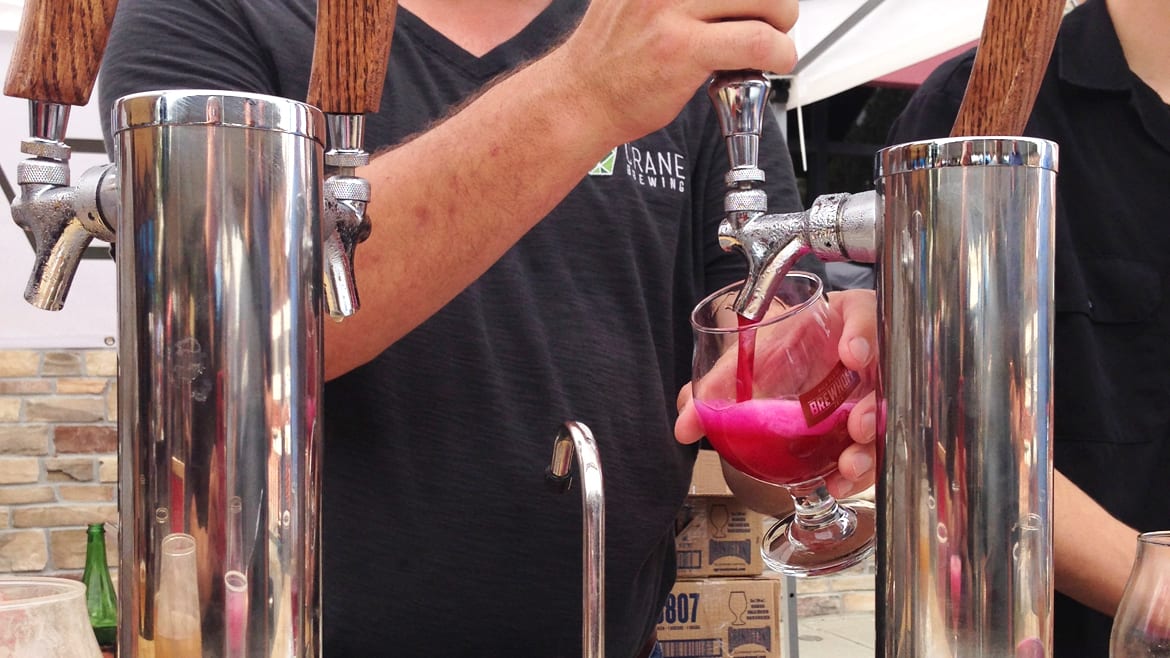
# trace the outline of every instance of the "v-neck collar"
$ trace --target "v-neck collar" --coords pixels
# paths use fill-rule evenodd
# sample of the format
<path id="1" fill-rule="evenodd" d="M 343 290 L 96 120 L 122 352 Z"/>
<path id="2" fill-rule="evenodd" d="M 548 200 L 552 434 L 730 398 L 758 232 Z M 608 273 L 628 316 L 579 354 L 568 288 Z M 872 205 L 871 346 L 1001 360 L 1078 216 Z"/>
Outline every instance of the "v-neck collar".
<path id="1" fill-rule="evenodd" d="M 485 82 L 543 53 L 556 43 L 576 24 L 588 3 L 587 0 L 554 0 L 516 35 L 481 56 L 476 56 L 465 50 L 405 8 L 398 6 L 397 27 L 408 32 L 430 51 L 473 78 Z"/>

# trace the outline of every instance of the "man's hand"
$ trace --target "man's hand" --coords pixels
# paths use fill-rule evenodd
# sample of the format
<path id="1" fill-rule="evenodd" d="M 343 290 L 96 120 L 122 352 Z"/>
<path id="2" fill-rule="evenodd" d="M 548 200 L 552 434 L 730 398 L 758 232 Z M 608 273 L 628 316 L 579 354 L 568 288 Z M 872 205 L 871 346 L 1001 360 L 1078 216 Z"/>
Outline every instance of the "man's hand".
<path id="1" fill-rule="evenodd" d="M 868 289 L 833 292 L 830 296 L 831 307 L 843 317 L 843 328 L 839 349 L 839 357 L 844 365 L 854 371 L 868 373 L 869 381 L 876 382 L 878 377 L 876 294 Z M 848 419 L 849 434 L 855 443 L 844 450 L 838 460 L 838 470 L 825 478 L 828 489 L 835 497 L 844 498 L 871 486 L 875 480 L 875 446 L 877 410 L 876 394 L 872 391 L 855 405 Z"/>
<path id="2" fill-rule="evenodd" d="M 798 0 L 594 0 L 571 37 L 549 56 L 559 58 L 566 76 L 565 94 L 576 95 L 592 114 L 608 117 L 614 143 L 624 143 L 665 126 L 716 70 L 755 69 L 780 73 L 790 72 L 796 61 L 796 48 L 787 33 L 797 20 Z"/>

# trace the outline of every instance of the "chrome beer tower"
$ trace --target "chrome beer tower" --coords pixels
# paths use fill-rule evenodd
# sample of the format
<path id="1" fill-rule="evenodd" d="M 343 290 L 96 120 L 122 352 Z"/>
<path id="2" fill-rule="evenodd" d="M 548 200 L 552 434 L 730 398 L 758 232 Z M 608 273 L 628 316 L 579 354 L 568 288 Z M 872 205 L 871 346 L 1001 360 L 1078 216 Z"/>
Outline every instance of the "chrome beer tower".
<path id="1" fill-rule="evenodd" d="M 61 309 L 84 248 L 95 237 L 116 243 L 120 340 L 118 387 L 120 544 L 119 656 L 315 656 L 320 654 L 318 568 L 323 309 L 339 320 L 359 307 L 352 267 L 354 247 L 369 233 L 364 213 L 370 185 L 353 172 L 369 158 L 363 150 L 364 114 L 378 109 L 396 6 L 395 0 L 320 0 L 309 103 L 268 96 L 202 90 L 156 91 L 119 98 L 112 115 L 113 163 L 87 171 L 71 186 L 65 131 L 70 107 L 87 103 L 115 11 L 115 0 L 28 0 L 4 92 L 31 101 L 31 138 L 23 142 L 14 218 L 32 237 L 37 255 L 25 298 L 40 309 Z"/>
<path id="2" fill-rule="evenodd" d="M 718 73 L 709 87 L 727 143 L 731 165 L 719 243 L 748 257 L 748 273 L 735 310 L 758 320 L 784 274 L 799 257 L 810 252 L 825 261 L 877 262 L 880 365 L 878 443 L 877 654 L 886 657 L 965 657 L 1050 656 L 1053 588 L 1051 532 L 1051 321 L 1053 290 L 1053 201 L 1058 149 L 1052 142 L 1008 136 L 1021 133 L 1053 45 L 1062 1 L 991 0 L 974 72 L 951 138 L 897 145 L 878 152 L 875 171 L 876 193 L 822 195 L 803 213 L 769 214 L 758 163 L 758 146 L 769 82 L 759 71 Z"/>

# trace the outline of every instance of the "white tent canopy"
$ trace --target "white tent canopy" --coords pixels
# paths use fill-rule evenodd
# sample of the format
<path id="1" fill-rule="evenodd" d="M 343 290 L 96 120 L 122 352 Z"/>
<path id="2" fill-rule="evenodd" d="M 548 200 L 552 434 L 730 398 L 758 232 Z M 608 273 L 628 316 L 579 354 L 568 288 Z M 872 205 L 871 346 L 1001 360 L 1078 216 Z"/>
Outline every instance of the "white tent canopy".
<path id="1" fill-rule="evenodd" d="M 787 105 L 790 109 L 810 104 L 977 40 L 981 33 L 988 0 L 800 0 L 800 18 L 792 33 L 801 60 L 793 76 Z"/>

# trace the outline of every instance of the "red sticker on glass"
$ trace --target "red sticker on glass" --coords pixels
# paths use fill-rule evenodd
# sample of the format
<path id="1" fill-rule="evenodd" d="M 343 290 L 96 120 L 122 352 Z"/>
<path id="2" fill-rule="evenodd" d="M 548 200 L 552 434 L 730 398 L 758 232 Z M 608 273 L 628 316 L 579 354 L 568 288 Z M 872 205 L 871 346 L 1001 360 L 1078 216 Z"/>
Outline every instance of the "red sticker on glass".
<path id="1" fill-rule="evenodd" d="M 811 427 L 826 419 L 843 404 L 860 382 L 860 376 L 855 372 L 846 368 L 842 363 L 838 362 L 823 380 L 811 389 L 798 397 L 807 425 Z"/>

